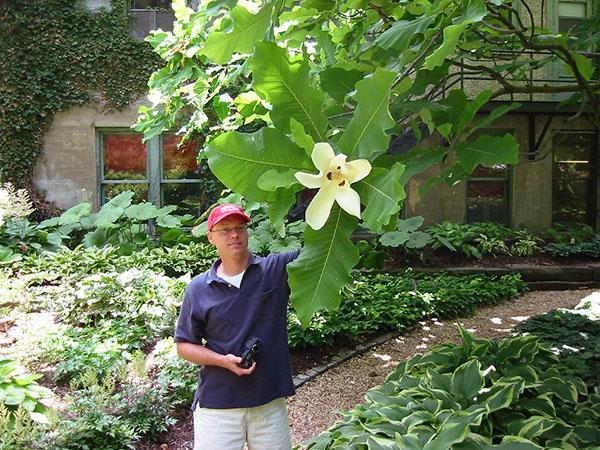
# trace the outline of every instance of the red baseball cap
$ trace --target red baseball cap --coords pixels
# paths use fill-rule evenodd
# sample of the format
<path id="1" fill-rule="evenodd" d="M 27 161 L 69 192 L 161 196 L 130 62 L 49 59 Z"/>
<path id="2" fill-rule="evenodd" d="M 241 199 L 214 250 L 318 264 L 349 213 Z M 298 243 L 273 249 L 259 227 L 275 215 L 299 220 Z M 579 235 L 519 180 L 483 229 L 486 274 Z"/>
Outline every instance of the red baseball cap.
<path id="1" fill-rule="evenodd" d="M 224 203 L 214 208 L 210 213 L 208 219 L 208 231 L 212 230 L 212 227 L 219 222 L 229 216 L 236 215 L 242 218 L 247 222 L 251 222 L 250 217 L 246 214 L 242 208 L 236 205 L 229 203 Z"/>

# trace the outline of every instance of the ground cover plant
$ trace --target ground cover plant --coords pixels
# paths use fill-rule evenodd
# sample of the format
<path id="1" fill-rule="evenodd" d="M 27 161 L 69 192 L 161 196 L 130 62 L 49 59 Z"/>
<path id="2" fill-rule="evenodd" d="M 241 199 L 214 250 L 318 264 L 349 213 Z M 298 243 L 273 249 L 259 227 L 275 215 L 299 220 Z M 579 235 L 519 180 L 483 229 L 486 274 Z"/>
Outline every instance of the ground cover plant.
<path id="1" fill-rule="evenodd" d="M 183 289 L 189 279 L 166 275 L 163 270 L 173 261 L 181 261 L 182 269 L 207 268 L 214 256 L 209 247 L 198 242 L 172 248 L 153 248 L 130 255 L 122 255 L 112 247 L 63 249 L 59 252 L 38 254 L 35 259 L 27 256 L 1 277 L 0 287 L 11 301 L 10 318 L 17 342 L 10 348 L 28 368 L 43 370 L 46 375 L 44 381 L 54 388 L 59 387 L 61 407 L 48 425 L 27 424 L 24 418 L 18 422 L 36 430 L 16 442 L 28 448 L 130 448 L 142 439 L 149 440 L 173 420 L 176 405 L 189 404 L 197 381 L 197 368 L 177 357 L 171 336 Z M 454 315 L 462 302 L 465 311 L 478 302 L 493 302 L 516 296 L 525 287 L 519 277 L 454 277 L 444 274 L 426 275 L 409 271 L 390 275 L 356 274 L 356 282 L 344 291 L 342 307 L 337 314 L 327 313 L 317 316 L 308 328 L 303 330 L 292 312 L 288 321 L 291 347 L 321 346 L 342 339 L 352 343 L 386 330 L 402 330 L 426 315 Z M 153 266 L 157 271 L 137 268 L 157 256 L 163 258 Z M 192 254 L 199 258 L 188 266 L 183 262 Z M 147 375 L 131 376 L 133 366 L 146 368 L 136 371 Z M 485 286 L 488 296 L 480 295 Z"/>
<path id="2" fill-rule="evenodd" d="M 600 391 L 597 384 L 588 384 L 573 371 L 569 362 L 557 355 L 535 336 L 515 336 L 500 341 L 492 339 L 475 339 L 473 335 L 460 328 L 462 344 L 443 344 L 400 364 L 382 385 L 372 389 L 367 393 L 365 403 L 345 413 L 343 418 L 328 430 L 307 442 L 306 449 L 354 448 L 419 449 L 559 449 L 594 448 L 600 444 Z"/>

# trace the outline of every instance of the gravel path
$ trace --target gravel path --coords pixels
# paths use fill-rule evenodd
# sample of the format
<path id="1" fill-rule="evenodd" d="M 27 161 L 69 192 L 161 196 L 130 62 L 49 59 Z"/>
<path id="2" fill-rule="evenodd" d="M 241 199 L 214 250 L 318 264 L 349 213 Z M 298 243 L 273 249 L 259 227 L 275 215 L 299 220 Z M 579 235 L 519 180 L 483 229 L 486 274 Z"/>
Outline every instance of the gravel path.
<path id="1" fill-rule="evenodd" d="M 347 410 L 363 402 L 364 395 L 368 389 L 382 383 L 386 377 L 398 363 L 426 350 L 435 345 L 449 341 L 458 342 L 459 338 L 455 321 L 446 321 L 428 320 L 415 330 L 398 338 L 389 341 L 321 375 L 298 389 L 296 395 L 288 400 L 288 410 L 293 443 L 298 444 L 321 432 L 333 424 L 340 417 L 335 410 Z M 591 288 L 571 291 L 539 291 L 528 293 L 516 299 L 495 306 L 479 308 L 473 317 L 459 320 L 478 337 L 505 337 L 509 335 L 513 326 L 524 318 L 558 308 L 570 308 L 576 305 L 580 299 L 592 293 Z"/>

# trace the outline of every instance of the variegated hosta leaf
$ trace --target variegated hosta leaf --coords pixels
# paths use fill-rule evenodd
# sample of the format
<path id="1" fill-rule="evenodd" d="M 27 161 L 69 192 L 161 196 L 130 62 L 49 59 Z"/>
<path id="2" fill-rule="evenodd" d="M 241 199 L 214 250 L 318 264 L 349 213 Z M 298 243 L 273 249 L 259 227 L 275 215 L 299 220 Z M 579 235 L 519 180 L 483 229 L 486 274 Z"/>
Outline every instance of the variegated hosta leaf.
<path id="1" fill-rule="evenodd" d="M 357 105 L 351 121 L 339 141 L 339 148 L 347 155 L 349 160 L 365 158 L 371 160 L 388 149 L 390 136 L 385 132 L 396 124 L 389 111 L 390 91 L 396 74 L 378 68 L 372 77 L 356 83 L 356 91 Z"/>
<path id="2" fill-rule="evenodd" d="M 323 112 L 323 92 L 311 86 L 309 79 L 309 65 L 303 60 L 295 60 L 290 62 L 286 50 L 271 42 L 260 42 L 256 44 L 251 66 L 253 78 L 253 88 L 258 94 L 272 104 L 271 119 L 276 127 L 286 133 L 290 131 L 290 119 L 294 118 L 303 126 L 306 132 L 317 142 L 322 142 L 326 141 L 327 120 Z"/>
<path id="3" fill-rule="evenodd" d="M 452 375 L 451 384 L 451 393 L 459 400 L 465 400 L 472 399 L 484 385 L 484 380 L 481 371 L 479 360 L 471 360 L 456 369 Z"/>
<path id="4" fill-rule="evenodd" d="M 270 19 L 273 6 L 273 2 L 269 2 L 264 5 L 257 14 L 253 14 L 244 7 L 240 5 L 235 6 L 231 11 L 230 15 L 233 22 L 233 29 L 230 31 L 215 31 L 210 34 L 202 50 L 202 54 L 206 55 L 209 59 L 218 64 L 224 64 L 228 62 L 234 52 L 241 53 L 251 53 L 254 46 L 255 41 L 263 39 L 270 24 Z"/>
<path id="5" fill-rule="evenodd" d="M 362 213 L 362 217 L 364 222 L 372 232 L 376 232 L 381 231 L 382 227 L 388 224 L 392 216 L 397 215 L 401 207 L 401 202 L 406 196 L 405 192 L 399 180 L 404 168 L 402 164 L 396 164 L 389 169 L 374 167 L 367 177 L 354 185 L 355 189 L 359 194 L 362 202 L 366 207 Z"/>
<path id="6" fill-rule="evenodd" d="M 288 266 L 289 282 L 291 289 L 291 300 L 298 315 L 303 325 L 307 326 L 313 314 L 317 311 L 323 309 L 335 309 L 339 306 L 341 289 L 353 280 L 349 274 L 358 261 L 358 250 L 349 239 L 356 227 L 357 219 L 342 211 L 340 207 L 335 205 L 332 210 L 328 220 L 324 227 L 317 231 L 307 227 L 305 231 L 305 237 L 304 246 L 298 258 Z"/>

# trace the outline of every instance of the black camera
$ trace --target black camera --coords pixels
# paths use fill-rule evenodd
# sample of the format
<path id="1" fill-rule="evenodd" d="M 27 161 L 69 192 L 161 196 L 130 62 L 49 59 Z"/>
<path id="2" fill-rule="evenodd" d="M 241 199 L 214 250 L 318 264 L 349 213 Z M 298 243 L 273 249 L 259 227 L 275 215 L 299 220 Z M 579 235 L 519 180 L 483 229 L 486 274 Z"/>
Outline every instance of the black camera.
<path id="1" fill-rule="evenodd" d="M 241 350 L 240 355 L 242 360 L 238 365 L 243 368 L 247 369 L 247 368 L 251 367 L 254 362 L 256 356 L 260 351 L 261 345 L 261 341 L 256 337 L 249 337 L 244 343 Z"/>

